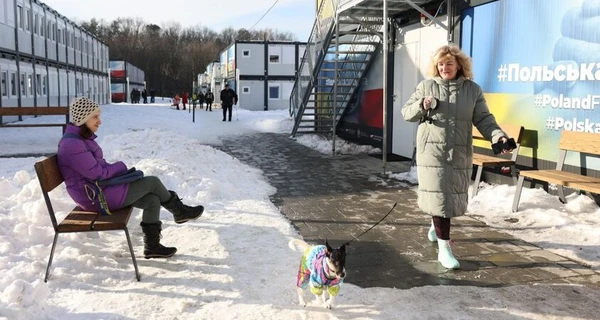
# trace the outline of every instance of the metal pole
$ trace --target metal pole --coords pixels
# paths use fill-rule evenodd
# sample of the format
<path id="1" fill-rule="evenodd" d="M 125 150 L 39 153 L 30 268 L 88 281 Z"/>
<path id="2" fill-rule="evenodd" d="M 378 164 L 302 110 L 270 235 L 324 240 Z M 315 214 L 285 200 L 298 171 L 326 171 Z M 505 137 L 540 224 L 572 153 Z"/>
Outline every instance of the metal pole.
<path id="1" fill-rule="evenodd" d="M 333 99 L 333 108 L 332 131 L 332 154 L 335 155 L 336 128 L 337 113 L 338 91 L 338 81 L 339 73 L 338 69 L 339 49 L 339 22 L 338 3 L 336 0 L 335 7 L 335 17 L 334 15 L 335 23 L 335 30 L 336 34 L 335 43 L 334 73 L 334 85 L 333 90 L 334 94 Z"/>
<path id="2" fill-rule="evenodd" d="M 112 98 L 111 75 L 111 70 L 112 69 L 108 68 L 108 85 L 109 98 L 108 100 L 110 105 L 112 102 Z"/>
<path id="3" fill-rule="evenodd" d="M 387 113 L 388 103 L 388 85 L 387 87 L 388 79 L 388 41 L 389 37 L 388 32 L 388 5 L 387 0 L 383 0 L 383 147 L 382 145 L 383 172 L 385 175 L 387 163 L 387 157 L 388 149 L 387 151 L 388 137 L 387 133 L 388 129 Z"/>

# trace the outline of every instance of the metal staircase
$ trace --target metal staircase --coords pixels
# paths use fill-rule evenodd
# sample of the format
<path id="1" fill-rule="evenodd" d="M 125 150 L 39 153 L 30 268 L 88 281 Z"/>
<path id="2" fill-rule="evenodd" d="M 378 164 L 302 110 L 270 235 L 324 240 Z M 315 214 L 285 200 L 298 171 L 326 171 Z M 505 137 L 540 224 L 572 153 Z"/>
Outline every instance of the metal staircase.
<path id="1" fill-rule="evenodd" d="M 338 0 L 324 0 L 321 4 L 299 69 L 298 76 L 290 97 L 290 115 L 295 118 L 295 125 L 292 132 L 292 136 L 303 133 L 315 133 L 330 134 L 351 100 L 356 95 L 357 89 L 373 61 L 381 42 L 381 18 L 355 18 L 338 14 Z"/>
<path id="2" fill-rule="evenodd" d="M 358 88 L 366 75 L 376 55 L 380 53 L 383 41 L 383 25 L 389 26 L 389 20 L 384 24 L 384 16 L 392 16 L 414 9 L 438 24 L 437 20 L 420 6 L 432 3 L 436 6 L 441 3 L 455 0 L 387 0 L 386 4 L 381 0 L 322 0 L 318 9 L 315 21 L 301 62 L 293 89 L 290 96 L 290 114 L 295 120 L 292 136 L 302 133 L 311 133 L 332 134 L 335 140 L 335 127 L 346 109 L 356 97 Z"/>

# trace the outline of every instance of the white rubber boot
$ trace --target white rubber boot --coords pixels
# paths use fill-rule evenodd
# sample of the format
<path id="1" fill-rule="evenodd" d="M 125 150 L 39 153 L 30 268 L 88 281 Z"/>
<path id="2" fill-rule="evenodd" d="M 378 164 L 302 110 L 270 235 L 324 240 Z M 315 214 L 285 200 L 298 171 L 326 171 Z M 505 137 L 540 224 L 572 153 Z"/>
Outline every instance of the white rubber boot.
<path id="1" fill-rule="evenodd" d="M 456 269 L 460 268 L 460 264 L 458 260 L 453 256 L 450 245 L 450 240 L 446 240 L 438 239 L 438 245 L 439 249 L 438 256 L 438 260 L 445 268 L 450 269 Z"/>
<path id="2" fill-rule="evenodd" d="M 435 230 L 434 224 L 433 223 L 433 219 L 431 222 L 431 226 L 428 232 L 428 240 L 431 242 L 436 242 L 438 240 L 437 237 Z"/>

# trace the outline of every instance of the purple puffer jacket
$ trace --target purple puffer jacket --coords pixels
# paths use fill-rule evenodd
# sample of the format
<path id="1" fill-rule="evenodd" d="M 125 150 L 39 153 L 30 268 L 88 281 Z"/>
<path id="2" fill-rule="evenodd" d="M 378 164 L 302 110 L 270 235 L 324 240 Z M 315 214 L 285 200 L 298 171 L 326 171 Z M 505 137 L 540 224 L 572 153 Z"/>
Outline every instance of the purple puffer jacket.
<path id="1" fill-rule="evenodd" d="M 89 139 L 65 138 L 59 142 L 57 157 L 59 169 L 65 181 L 68 193 L 77 205 L 79 205 L 82 209 L 90 211 L 100 211 L 100 205 L 97 196 L 92 193 L 96 189 L 94 181 L 107 179 L 121 174 L 127 171 L 126 165 L 121 161 L 111 164 L 106 162 L 103 158 L 103 151 L 95 140 L 97 136 L 94 134 Z M 110 210 L 120 209 L 128 192 L 129 184 L 121 184 L 119 185 L 106 186 L 102 189 Z M 79 127 L 69 123 L 66 128 L 66 133 L 72 133 L 79 135 Z M 90 199 L 87 194 L 94 198 Z M 90 188 L 85 187 L 87 184 Z M 86 188 L 88 192 L 86 195 Z"/>

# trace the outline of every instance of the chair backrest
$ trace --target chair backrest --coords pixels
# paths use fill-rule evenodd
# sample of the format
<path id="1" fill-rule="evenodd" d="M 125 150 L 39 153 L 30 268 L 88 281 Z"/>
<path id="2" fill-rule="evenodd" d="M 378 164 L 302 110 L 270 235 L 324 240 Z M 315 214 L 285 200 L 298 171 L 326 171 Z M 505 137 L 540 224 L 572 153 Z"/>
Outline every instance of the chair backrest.
<path id="1" fill-rule="evenodd" d="M 519 125 L 505 124 L 500 124 L 499 126 L 501 127 L 503 131 L 507 134 L 509 138 L 513 138 L 517 144 L 520 144 L 522 138 L 523 130 L 524 132 L 524 127 Z M 476 139 L 485 140 L 485 139 L 475 126 L 473 126 L 473 138 Z"/>
<path id="2" fill-rule="evenodd" d="M 600 155 L 600 134 L 594 133 L 582 132 L 566 131 L 562 131 L 560 140 L 559 145 L 559 149 L 571 151 L 581 152 L 582 153 Z"/>
<path id="3" fill-rule="evenodd" d="M 511 160 L 516 162 L 517 157 L 519 152 L 522 138 L 524 130 L 524 127 L 520 125 L 506 124 L 499 124 L 503 131 L 507 134 L 509 138 L 513 138 L 517 146 L 511 153 Z M 480 132 L 479 132 L 475 126 L 473 128 L 473 138 L 477 140 L 486 140 Z"/>
<path id="4" fill-rule="evenodd" d="M 55 154 L 41 161 L 37 162 L 34 166 L 42 191 L 51 220 L 56 232 L 58 225 L 55 215 L 48 193 L 53 190 L 63 182 L 64 180 L 62 176 L 58 167 L 57 159 L 57 155 Z"/>

